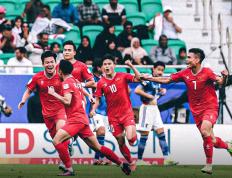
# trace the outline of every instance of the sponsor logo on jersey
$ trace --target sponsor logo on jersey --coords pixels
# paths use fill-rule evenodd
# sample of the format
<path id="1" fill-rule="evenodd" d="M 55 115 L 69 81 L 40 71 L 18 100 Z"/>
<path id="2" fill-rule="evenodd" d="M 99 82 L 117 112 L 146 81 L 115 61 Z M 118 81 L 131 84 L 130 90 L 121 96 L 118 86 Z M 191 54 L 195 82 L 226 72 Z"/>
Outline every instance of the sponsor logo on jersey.
<path id="1" fill-rule="evenodd" d="M 63 87 L 63 89 L 68 89 L 69 87 L 69 85 L 68 84 L 64 84 Z"/>

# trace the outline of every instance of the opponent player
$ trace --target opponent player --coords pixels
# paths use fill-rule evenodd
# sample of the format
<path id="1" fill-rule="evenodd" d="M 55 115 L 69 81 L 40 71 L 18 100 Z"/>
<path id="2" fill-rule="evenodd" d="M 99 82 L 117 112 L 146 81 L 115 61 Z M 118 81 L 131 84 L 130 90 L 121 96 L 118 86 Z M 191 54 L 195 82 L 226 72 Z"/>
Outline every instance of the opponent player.
<path id="1" fill-rule="evenodd" d="M 68 117 L 67 122 L 65 126 L 58 130 L 53 140 L 54 145 L 58 151 L 61 158 L 67 169 L 64 173 L 60 174 L 62 176 L 73 176 L 74 174 L 70 159 L 68 156 L 67 150 L 62 143 L 66 140 L 76 135 L 80 136 L 84 140 L 86 144 L 94 150 L 102 153 L 109 159 L 121 167 L 122 171 L 127 175 L 129 175 L 131 171 L 128 163 L 123 163 L 115 153 L 106 147 L 99 144 L 96 138 L 91 130 L 90 131 L 89 122 L 84 108 L 83 93 L 83 89 L 81 83 L 77 80 L 71 75 L 73 68 L 72 64 L 68 61 L 64 60 L 61 60 L 59 66 L 59 75 L 63 81 L 62 83 L 63 87 L 63 91 L 64 97 L 56 92 L 53 87 L 49 87 L 48 93 L 56 98 L 62 102 L 65 106 L 66 112 Z"/>
<path id="2" fill-rule="evenodd" d="M 54 138 L 56 131 L 64 126 L 67 119 L 66 112 L 65 114 L 65 109 L 62 103 L 54 97 L 48 94 L 48 87 L 54 87 L 58 93 L 62 94 L 62 86 L 58 73 L 57 73 L 55 68 L 56 64 L 56 55 L 50 51 L 45 51 L 41 56 L 42 63 L 44 68 L 44 71 L 42 71 L 34 75 L 27 85 L 27 89 L 24 93 L 20 103 L 19 103 L 18 107 L 20 110 L 30 96 L 33 91 L 36 90 L 38 91 L 40 97 L 42 108 L 42 112 L 45 124 L 49 131 L 51 138 Z M 65 149 L 67 150 L 69 141 L 62 143 Z"/>
<path id="3" fill-rule="evenodd" d="M 131 67 L 135 74 L 135 76 L 127 73 L 116 73 L 115 70 L 114 58 L 110 55 L 107 55 L 102 58 L 103 63 L 102 67 L 103 71 L 103 75 L 97 84 L 97 88 L 94 94 L 96 101 L 91 110 L 90 115 L 93 116 L 96 114 L 96 110 L 98 107 L 100 102 L 100 98 L 104 95 L 106 97 L 107 109 L 107 113 L 109 122 L 113 135 L 117 140 L 120 150 L 122 154 L 130 164 L 132 170 L 135 170 L 136 164 L 132 160 L 130 152 L 128 148 L 125 143 L 125 138 L 124 131 L 125 129 L 127 139 L 130 145 L 133 145 L 137 139 L 134 115 L 131 104 L 130 100 L 129 95 L 128 83 L 133 82 L 139 82 L 140 73 L 136 69 L 131 63 L 130 61 L 126 61 L 126 64 Z"/>
<path id="4" fill-rule="evenodd" d="M 158 137 L 160 146 L 164 157 L 164 165 L 174 165 L 178 163 L 174 161 L 169 158 L 168 159 L 169 153 L 169 151 L 164 131 L 164 127 L 157 104 L 157 100 L 160 96 L 165 94 L 166 93 L 166 89 L 160 87 L 162 86 L 158 83 L 147 81 L 142 81 L 141 84 L 136 87 L 135 92 L 136 94 L 140 95 L 141 100 L 143 103 L 140 108 L 139 115 L 139 126 L 137 130 L 139 131 L 141 135 L 140 140 L 138 146 L 138 158 L 137 165 L 148 165 L 148 163 L 147 163 L 142 160 L 144 151 L 148 137 L 149 133 L 152 129 L 154 129 Z M 162 76 L 165 68 L 165 64 L 159 61 L 154 64 L 152 71 L 153 69 L 153 76 L 155 77 Z"/>
<path id="5" fill-rule="evenodd" d="M 96 115 L 93 116 L 93 125 L 96 132 L 97 139 L 100 144 L 103 145 L 104 145 L 105 139 L 106 126 L 108 125 L 108 118 L 106 112 L 106 103 L 104 95 L 100 100 L 100 104 L 98 108 L 96 110 Z M 93 63 L 93 69 L 92 69 L 94 77 L 95 82 L 97 82 L 100 80 L 102 73 L 101 67 L 102 65 L 102 61 L 100 60 L 95 60 Z M 103 160 L 104 156 L 99 152 L 96 152 L 95 154 L 94 161 L 93 165 L 106 165 L 109 163 Z"/>
<path id="6" fill-rule="evenodd" d="M 204 53 L 201 49 L 197 48 L 193 48 L 189 50 L 187 61 L 188 68 L 186 69 L 171 75 L 171 76 L 166 78 L 160 77 L 155 77 L 143 76 L 142 78 L 144 79 L 161 83 L 179 82 L 182 81 L 186 83 L 187 89 L 188 100 L 190 105 L 190 109 L 194 117 L 197 126 L 202 136 L 203 140 L 203 145 L 206 157 L 206 164 L 201 170 L 203 173 L 212 174 L 212 167 L 213 147 L 227 149 L 230 154 L 232 154 L 231 144 L 223 142 L 220 137 L 215 137 L 213 131 L 213 127 L 218 117 L 218 104 L 214 84 L 216 82 L 221 85 L 224 83 L 224 78 L 216 75 L 208 68 L 202 67 L 201 64 L 205 57 Z"/>

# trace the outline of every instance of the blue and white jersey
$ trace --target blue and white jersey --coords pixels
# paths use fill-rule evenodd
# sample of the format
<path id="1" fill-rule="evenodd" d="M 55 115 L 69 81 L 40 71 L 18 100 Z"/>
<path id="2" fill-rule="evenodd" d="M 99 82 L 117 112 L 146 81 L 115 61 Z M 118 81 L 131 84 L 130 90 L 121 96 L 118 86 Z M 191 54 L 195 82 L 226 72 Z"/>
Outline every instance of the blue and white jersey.
<path id="1" fill-rule="evenodd" d="M 161 84 L 155 82 L 147 81 L 142 81 L 139 85 L 140 88 L 146 93 L 154 96 L 156 100 L 157 99 L 161 96 L 160 90 L 161 88 Z M 151 100 L 151 99 L 141 96 L 140 95 L 141 100 L 144 104 L 148 104 Z"/>
<path id="2" fill-rule="evenodd" d="M 99 115 L 107 116 L 107 112 L 105 111 L 107 111 L 107 107 L 106 100 L 104 96 L 102 96 L 100 100 L 100 103 L 97 109 L 96 110 L 96 114 L 101 114 Z M 94 75 L 94 78 L 95 82 L 98 82 L 100 79 L 101 78 Z"/>

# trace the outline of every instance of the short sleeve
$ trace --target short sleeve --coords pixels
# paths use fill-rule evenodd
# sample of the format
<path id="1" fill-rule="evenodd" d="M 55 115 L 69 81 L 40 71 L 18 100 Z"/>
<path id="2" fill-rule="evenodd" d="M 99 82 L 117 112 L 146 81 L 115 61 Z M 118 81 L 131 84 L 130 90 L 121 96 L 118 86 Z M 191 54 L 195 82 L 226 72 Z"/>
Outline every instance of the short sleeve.
<path id="1" fill-rule="evenodd" d="M 100 82 L 98 82 L 97 85 L 94 95 L 95 97 L 99 97 L 103 96 L 102 86 Z"/>
<path id="2" fill-rule="evenodd" d="M 37 83 L 37 79 L 38 79 L 36 75 L 31 78 L 33 79 L 30 79 L 27 85 L 27 87 L 30 91 L 34 91 L 36 89 Z"/>
<path id="3" fill-rule="evenodd" d="M 176 82 L 183 81 L 184 73 L 184 71 L 182 71 L 175 73 L 170 75 L 172 76 L 170 76 L 173 81 Z"/>
<path id="4" fill-rule="evenodd" d="M 83 65 L 82 75 L 84 80 L 86 80 L 86 81 L 91 79 L 92 77 L 93 79 L 93 76 L 91 72 L 86 65 Z"/>
<path id="5" fill-rule="evenodd" d="M 136 76 L 126 73 L 125 72 L 124 77 L 128 83 L 133 82 L 134 81 L 134 77 Z"/>
<path id="6" fill-rule="evenodd" d="M 73 93 L 74 92 L 73 85 L 73 84 L 66 82 L 65 81 L 62 85 L 63 89 L 63 93 L 65 94 L 69 93 Z"/>
<path id="7" fill-rule="evenodd" d="M 208 69 L 207 73 L 210 80 L 215 81 L 216 81 L 216 79 L 217 75 L 210 69 Z"/>

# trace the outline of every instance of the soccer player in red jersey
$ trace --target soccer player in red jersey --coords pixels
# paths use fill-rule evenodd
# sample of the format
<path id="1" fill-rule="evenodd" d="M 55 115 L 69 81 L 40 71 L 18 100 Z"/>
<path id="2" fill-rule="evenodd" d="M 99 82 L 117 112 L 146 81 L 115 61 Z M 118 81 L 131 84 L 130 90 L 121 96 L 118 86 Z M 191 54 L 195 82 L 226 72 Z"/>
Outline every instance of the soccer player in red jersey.
<path id="1" fill-rule="evenodd" d="M 58 73 L 57 73 L 55 68 L 56 64 L 56 55 L 50 51 L 45 51 L 41 56 L 42 63 L 44 67 L 44 71 L 42 71 L 34 75 L 27 85 L 27 89 L 24 93 L 20 103 L 19 103 L 18 107 L 20 110 L 30 96 L 33 91 L 36 90 L 39 92 L 42 108 L 42 112 L 45 124 L 49 131 L 51 138 L 54 138 L 55 135 L 57 130 L 64 126 L 67 119 L 64 106 L 63 105 L 59 100 L 52 96 L 48 94 L 48 87 L 54 87 L 58 93 L 62 94 L 62 84 L 59 77 Z M 68 150 L 67 143 L 68 145 L 68 141 L 63 143 L 63 147 L 64 146 L 66 150 Z"/>
<path id="2" fill-rule="evenodd" d="M 83 93 L 83 89 L 81 83 L 77 80 L 71 75 L 73 69 L 73 65 L 69 61 L 61 60 L 59 66 L 59 74 L 62 80 L 63 90 L 63 96 L 56 92 L 53 87 L 48 88 L 48 93 L 59 100 L 65 105 L 65 109 L 67 114 L 67 122 L 65 126 L 58 130 L 53 140 L 54 145 L 58 151 L 61 158 L 67 169 L 64 173 L 60 174 L 62 176 L 73 176 L 74 174 L 72 167 L 70 158 L 68 158 L 68 153 L 62 143 L 66 140 L 76 135 L 80 136 L 84 140 L 86 144 L 94 150 L 100 152 L 110 160 L 120 166 L 123 172 L 127 175 L 129 175 L 131 171 L 128 163 L 123 163 L 120 159 L 113 151 L 106 147 L 99 144 L 96 137 L 94 135 L 89 126 L 89 122 L 84 108 Z"/>
<path id="3" fill-rule="evenodd" d="M 66 41 L 63 45 L 63 53 L 64 59 L 69 61 L 71 62 L 73 66 L 73 70 L 72 74 L 74 78 L 75 78 L 79 81 L 80 81 L 83 87 L 90 88 L 96 87 L 96 86 L 93 75 L 86 65 L 86 64 L 83 63 L 75 59 L 76 52 L 76 48 L 75 44 L 71 41 Z"/>
<path id="4" fill-rule="evenodd" d="M 205 57 L 204 53 L 201 49 L 197 48 L 193 48 L 189 50 L 187 61 L 188 68 L 179 72 L 173 74 L 169 77 L 164 78 L 162 77 L 155 77 L 143 76 L 142 79 L 163 83 L 179 82 L 181 81 L 185 83 L 187 87 L 187 92 L 188 100 L 190 105 L 190 109 L 194 117 L 196 125 L 201 133 L 203 140 L 203 145 L 206 157 L 206 164 L 201 170 L 203 173 L 212 174 L 212 167 L 213 147 L 226 149 L 232 155 L 232 151 L 231 144 L 223 141 L 218 137 L 214 136 L 213 127 L 218 117 L 218 103 L 214 83 L 215 82 L 221 85 L 224 83 L 224 77 L 216 76 L 211 69 L 200 66 Z"/>
<path id="5" fill-rule="evenodd" d="M 116 73 L 115 70 L 114 57 L 107 55 L 103 57 L 102 63 L 103 75 L 97 84 L 97 88 L 94 94 L 96 101 L 91 110 L 90 115 L 92 118 L 96 114 L 95 111 L 98 108 L 100 99 L 103 95 L 105 96 L 107 105 L 107 113 L 110 126 L 114 137 L 117 139 L 121 153 L 130 164 L 132 170 L 135 170 L 136 166 L 132 160 L 130 152 L 128 148 L 125 143 L 124 129 L 125 130 L 127 139 L 130 145 L 133 145 L 137 139 L 134 115 L 129 95 L 128 83 L 133 82 L 139 82 L 140 73 L 136 69 L 131 63 L 130 61 L 126 61 L 126 64 L 131 67 L 135 74 L 135 76 L 127 73 Z"/>

